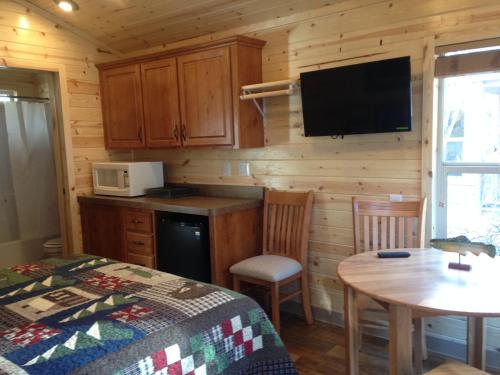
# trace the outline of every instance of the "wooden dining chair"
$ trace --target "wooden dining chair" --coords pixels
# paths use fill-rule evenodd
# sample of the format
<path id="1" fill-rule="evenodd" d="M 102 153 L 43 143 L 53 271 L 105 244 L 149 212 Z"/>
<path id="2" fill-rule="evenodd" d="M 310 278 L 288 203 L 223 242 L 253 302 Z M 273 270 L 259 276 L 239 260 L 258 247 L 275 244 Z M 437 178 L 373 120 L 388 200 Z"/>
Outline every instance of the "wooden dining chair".
<path id="1" fill-rule="evenodd" d="M 244 282 L 267 287 L 271 289 L 272 322 L 279 334 L 280 328 L 280 314 L 279 307 L 281 303 L 301 295 L 305 318 L 308 324 L 312 324 L 313 320 L 309 292 L 307 268 L 307 255 L 309 236 L 309 227 L 311 215 L 313 196 L 312 192 L 301 193 L 265 190 L 264 202 L 263 235 L 263 254 L 242 261 L 232 266 L 229 271 L 233 274 L 233 288 L 236 292 L 241 290 L 240 282 Z M 280 287 L 300 279 L 300 288 L 292 293 L 280 293 Z"/>
<path id="2" fill-rule="evenodd" d="M 436 368 L 431 371 L 426 373 L 425 375 L 488 375 L 488 373 L 477 369 L 462 363 L 454 362 L 450 361 Z"/>
<path id="3" fill-rule="evenodd" d="M 360 200 L 353 196 L 352 203 L 355 253 L 376 250 L 403 248 L 423 248 L 425 240 L 425 221 L 426 197 L 419 201 L 407 201 L 401 202 Z M 427 352 L 425 338 L 425 329 L 422 317 L 415 312 L 413 318 L 414 326 L 415 358 L 417 373 L 422 373 L 422 361 L 427 358 Z M 368 312 L 379 312 L 387 310 L 387 305 L 382 302 L 373 299 L 365 295 L 358 295 L 358 316 L 363 317 Z M 378 328 L 387 326 L 376 320 L 363 319 L 361 323 L 366 326 L 374 326 Z M 361 338 L 357 341 L 361 344 Z"/>

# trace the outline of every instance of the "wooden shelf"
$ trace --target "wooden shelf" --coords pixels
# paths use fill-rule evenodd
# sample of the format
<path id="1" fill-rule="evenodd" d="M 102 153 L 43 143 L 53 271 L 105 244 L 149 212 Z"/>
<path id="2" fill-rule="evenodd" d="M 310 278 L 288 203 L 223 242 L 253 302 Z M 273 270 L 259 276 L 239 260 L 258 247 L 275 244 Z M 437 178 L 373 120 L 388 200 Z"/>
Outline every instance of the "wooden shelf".
<path id="1" fill-rule="evenodd" d="M 297 93 L 300 85 L 300 79 L 296 78 L 297 79 L 292 79 L 269 82 L 262 83 L 242 86 L 241 91 L 240 100 L 253 100 L 262 117 L 266 116 L 261 105 L 257 100 L 271 97 L 284 96 L 288 96 Z"/>

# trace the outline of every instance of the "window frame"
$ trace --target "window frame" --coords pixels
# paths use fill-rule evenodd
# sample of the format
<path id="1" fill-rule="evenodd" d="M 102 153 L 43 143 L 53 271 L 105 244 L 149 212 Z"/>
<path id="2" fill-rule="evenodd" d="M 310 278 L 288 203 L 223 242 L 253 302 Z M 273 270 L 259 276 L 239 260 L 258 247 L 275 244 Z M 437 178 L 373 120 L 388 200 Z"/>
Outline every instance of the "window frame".
<path id="1" fill-rule="evenodd" d="M 435 236 L 439 238 L 447 238 L 447 195 L 448 187 L 447 183 L 449 175 L 454 173 L 477 174 L 500 174 L 500 163 L 482 162 L 471 162 L 449 161 L 444 161 L 445 146 L 443 136 L 443 125 L 444 115 L 443 111 L 444 97 L 444 79 L 448 77 L 441 77 L 437 79 L 437 133 L 436 187 L 435 192 L 436 193 L 435 206 Z"/>

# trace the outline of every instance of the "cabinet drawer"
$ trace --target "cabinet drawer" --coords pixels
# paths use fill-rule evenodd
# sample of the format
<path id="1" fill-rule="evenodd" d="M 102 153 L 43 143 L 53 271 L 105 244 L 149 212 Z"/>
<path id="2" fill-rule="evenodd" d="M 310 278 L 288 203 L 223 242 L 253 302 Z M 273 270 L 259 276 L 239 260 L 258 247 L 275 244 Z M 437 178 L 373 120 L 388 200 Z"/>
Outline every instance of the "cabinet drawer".
<path id="1" fill-rule="evenodd" d="M 151 212 L 135 210 L 128 209 L 126 212 L 125 221 L 125 227 L 127 230 L 138 231 L 148 233 L 153 233 L 153 221 L 152 216 L 153 216 Z"/>
<path id="2" fill-rule="evenodd" d="M 153 236 L 139 233 L 132 232 L 126 231 L 126 241 L 127 251 L 139 254 L 148 255 L 154 255 L 154 245 Z"/>
<path id="3" fill-rule="evenodd" d="M 133 264 L 155 269 L 155 264 L 154 257 L 152 256 L 148 256 L 131 253 L 128 253 L 127 258 L 127 262 Z"/>

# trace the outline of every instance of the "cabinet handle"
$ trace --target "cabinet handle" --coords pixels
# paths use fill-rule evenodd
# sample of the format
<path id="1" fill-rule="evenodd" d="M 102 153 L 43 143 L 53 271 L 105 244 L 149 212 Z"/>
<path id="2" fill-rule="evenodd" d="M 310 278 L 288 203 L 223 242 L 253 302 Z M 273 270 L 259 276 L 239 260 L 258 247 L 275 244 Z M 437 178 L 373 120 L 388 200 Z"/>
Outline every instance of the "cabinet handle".
<path id="1" fill-rule="evenodd" d="M 142 142 L 142 130 L 141 126 L 138 130 L 138 137 L 141 142 Z"/>
<path id="2" fill-rule="evenodd" d="M 142 241 L 138 241 L 136 240 L 131 242 L 135 245 L 141 246 L 143 246 L 146 244 Z"/>
<path id="3" fill-rule="evenodd" d="M 186 126 L 184 123 L 182 126 L 182 133 L 181 131 L 183 141 L 186 141 L 187 139 L 186 130 Z"/>
<path id="4" fill-rule="evenodd" d="M 142 221 L 137 219 L 133 219 L 132 222 L 132 223 L 138 225 L 136 224 L 141 224 L 144 222 Z"/>
<path id="5" fill-rule="evenodd" d="M 178 127 L 176 126 L 175 126 L 174 130 L 174 134 L 173 132 L 175 140 L 178 141 L 179 137 L 178 131 Z"/>

